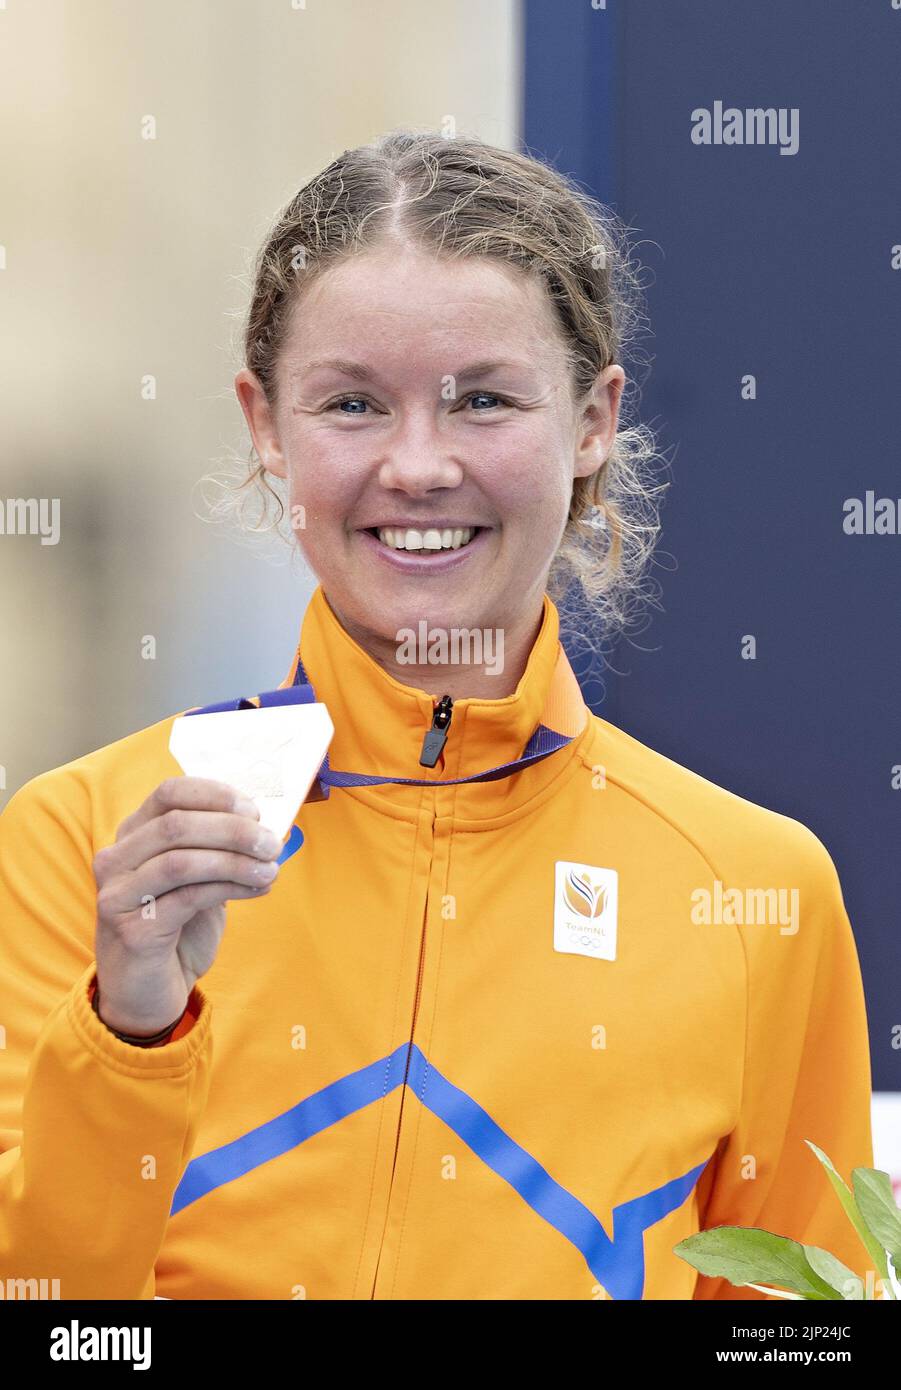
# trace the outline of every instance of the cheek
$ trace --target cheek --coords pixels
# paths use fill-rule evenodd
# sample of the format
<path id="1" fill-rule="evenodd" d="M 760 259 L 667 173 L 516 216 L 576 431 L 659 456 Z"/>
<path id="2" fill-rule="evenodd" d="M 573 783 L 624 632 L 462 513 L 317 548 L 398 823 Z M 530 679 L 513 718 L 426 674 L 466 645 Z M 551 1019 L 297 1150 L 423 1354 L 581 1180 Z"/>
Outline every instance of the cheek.
<path id="1" fill-rule="evenodd" d="M 478 478 L 483 491 L 492 499 L 500 515 L 506 516 L 509 522 L 520 521 L 539 531 L 554 531 L 559 517 L 567 515 L 572 489 L 572 476 L 558 439 L 549 439 L 544 431 L 535 431 L 495 452 L 487 466 L 479 469 Z"/>
<path id="2" fill-rule="evenodd" d="M 292 505 L 302 505 L 309 519 L 314 519 L 324 525 L 340 524 L 348 512 L 359 489 L 359 482 L 346 460 L 334 457 L 334 452 L 316 446 L 315 440 L 299 439 L 293 440 L 289 453 L 289 482 Z"/>

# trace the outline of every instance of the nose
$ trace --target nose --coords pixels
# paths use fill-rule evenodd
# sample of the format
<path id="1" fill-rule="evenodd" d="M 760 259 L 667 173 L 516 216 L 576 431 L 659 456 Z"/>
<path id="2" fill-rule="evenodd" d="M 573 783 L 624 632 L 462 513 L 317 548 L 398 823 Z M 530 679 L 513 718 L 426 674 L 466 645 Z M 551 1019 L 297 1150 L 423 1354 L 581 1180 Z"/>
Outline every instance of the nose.
<path id="1" fill-rule="evenodd" d="M 463 469 L 459 462 L 450 455 L 448 442 L 440 437 L 440 433 L 432 424 L 409 419 L 393 435 L 379 468 L 379 482 L 384 489 L 403 491 L 411 496 L 420 496 L 439 488 L 451 488 L 459 486 L 463 477 Z"/>

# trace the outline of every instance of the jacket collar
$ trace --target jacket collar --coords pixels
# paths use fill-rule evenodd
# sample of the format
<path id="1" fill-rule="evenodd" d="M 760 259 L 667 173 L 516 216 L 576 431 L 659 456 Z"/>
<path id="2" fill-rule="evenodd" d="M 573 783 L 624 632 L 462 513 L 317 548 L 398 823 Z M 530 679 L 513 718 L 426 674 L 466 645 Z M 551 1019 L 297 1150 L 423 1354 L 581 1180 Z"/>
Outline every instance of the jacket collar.
<path id="1" fill-rule="evenodd" d="M 545 594 L 540 628 L 516 691 L 504 698 L 463 697 L 455 699 L 445 750 L 434 769 L 418 763 L 424 737 L 430 726 L 438 697 L 392 678 L 342 627 L 319 584 L 314 591 L 302 623 L 299 646 L 282 687 L 293 685 L 299 656 L 318 700 L 327 706 L 336 730 L 328 757 L 331 769 L 377 775 L 443 781 L 483 772 L 520 757 L 539 723 L 573 737 L 585 731 L 590 715 L 559 638 L 559 616 L 553 601 Z M 510 784 L 523 782 L 523 775 L 441 791 L 464 793 L 466 812 L 511 809 Z M 386 796 L 397 806 L 417 806 L 426 788 L 391 786 L 353 789 L 351 793 L 384 805 Z M 535 775 L 540 769 L 554 777 L 575 746 L 571 745 L 524 772 L 531 796 L 537 787 Z"/>

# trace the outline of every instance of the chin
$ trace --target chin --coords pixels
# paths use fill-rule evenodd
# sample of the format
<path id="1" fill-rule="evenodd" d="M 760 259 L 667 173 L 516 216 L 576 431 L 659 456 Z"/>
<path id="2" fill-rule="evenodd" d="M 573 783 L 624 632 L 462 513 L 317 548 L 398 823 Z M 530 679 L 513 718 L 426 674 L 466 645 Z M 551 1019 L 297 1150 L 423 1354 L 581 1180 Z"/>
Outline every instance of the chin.
<path id="1" fill-rule="evenodd" d="M 370 627 L 394 641 L 400 629 L 411 629 L 418 632 L 419 623 L 425 623 L 428 629 L 440 629 L 445 630 L 455 627 L 482 627 L 485 621 L 482 611 L 484 604 L 475 595 L 471 604 L 464 601 L 450 603 L 428 596 L 418 602 L 414 599 L 398 599 L 393 601 L 387 597 L 378 606 L 378 611 L 372 613 Z"/>
<path id="2" fill-rule="evenodd" d="M 342 605 L 340 597 L 336 594 L 335 602 L 352 621 L 386 642 L 395 643 L 402 629 L 410 630 L 418 636 L 420 623 L 425 623 L 427 632 L 434 629 L 447 630 L 454 628 L 481 628 L 489 624 L 486 614 L 489 610 L 484 594 L 475 593 L 469 598 L 463 594 L 452 599 L 443 598 L 429 591 L 407 594 L 390 593 L 385 590 L 369 594 L 365 604 L 348 596 L 346 606 Z"/>

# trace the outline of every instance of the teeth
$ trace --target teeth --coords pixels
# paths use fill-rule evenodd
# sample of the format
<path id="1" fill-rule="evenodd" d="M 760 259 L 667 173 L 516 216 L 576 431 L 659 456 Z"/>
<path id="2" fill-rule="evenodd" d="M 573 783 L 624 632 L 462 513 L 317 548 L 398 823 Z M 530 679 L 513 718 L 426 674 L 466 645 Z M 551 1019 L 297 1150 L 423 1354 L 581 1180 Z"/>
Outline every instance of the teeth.
<path id="1" fill-rule="evenodd" d="M 414 529 L 378 528 L 378 537 L 381 542 L 391 548 L 410 551 L 428 550 L 457 549 L 471 540 L 477 528 L 447 529 L 428 529 L 424 533 Z"/>

